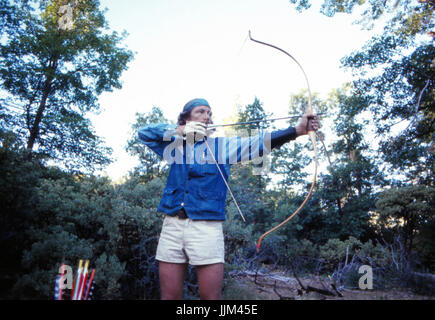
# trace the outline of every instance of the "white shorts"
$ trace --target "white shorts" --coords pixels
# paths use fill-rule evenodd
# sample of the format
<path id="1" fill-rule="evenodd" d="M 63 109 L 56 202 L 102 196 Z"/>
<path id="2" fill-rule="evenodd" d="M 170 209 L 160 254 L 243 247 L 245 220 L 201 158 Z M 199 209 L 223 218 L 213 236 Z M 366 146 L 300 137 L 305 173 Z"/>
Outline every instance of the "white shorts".
<path id="1" fill-rule="evenodd" d="M 195 266 L 215 264 L 218 263 L 224 263 L 224 252 L 223 221 L 197 221 L 189 219 L 180 219 L 177 217 L 166 216 L 164 220 L 157 249 L 156 260 L 171 263 L 188 263 Z"/>

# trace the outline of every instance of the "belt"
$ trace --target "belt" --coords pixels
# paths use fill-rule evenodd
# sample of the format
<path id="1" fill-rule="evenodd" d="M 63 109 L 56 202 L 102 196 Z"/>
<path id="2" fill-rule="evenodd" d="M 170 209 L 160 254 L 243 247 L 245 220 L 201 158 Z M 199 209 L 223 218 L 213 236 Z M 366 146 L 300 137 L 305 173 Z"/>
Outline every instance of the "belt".
<path id="1" fill-rule="evenodd" d="M 176 214 L 174 214 L 170 216 L 176 217 L 183 220 L 188 218 L 188 217 L 184 209 L 184 208 L 180 210 L 175 213 Z"/>

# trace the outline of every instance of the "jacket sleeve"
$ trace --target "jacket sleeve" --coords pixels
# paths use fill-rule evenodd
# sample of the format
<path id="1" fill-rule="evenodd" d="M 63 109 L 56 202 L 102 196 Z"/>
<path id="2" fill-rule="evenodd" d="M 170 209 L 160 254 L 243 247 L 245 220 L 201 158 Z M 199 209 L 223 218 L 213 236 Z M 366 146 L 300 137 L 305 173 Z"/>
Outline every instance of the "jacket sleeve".
<path id="1" fill-rule="evenodd" d="M 154 124 L 141 128 L 138 132 L 139 139 L 148 147 L 152 150 L 162 158 L 163 158 L 164 150 L 171 142 L 175 140 L 175 133 L 176 125 L 164 124 Z"/>
<path id="2" fill-rule="evenodd" d="M 271 132 L 267 132 L 248 137 L 239 137 L 219 138 L 225 140 L 218 140 L 219 148 L 219 160 L 225 163 L 233 164 L 247 161 L 254 160 L 270 153 L 272 149 L 280 147 L 287 142 L 296 139 L 296 131 L 294 127 L 290 127 L 283 130 L 278 130 Z"/>
<path id="3" fill-rule="evenodd" d="M 270 144 L 272 149 L 277 148 L 279 148 L 284 144 L 292 140 L 296 140 L 296 129 L 293 127 L 288 127 L 287 129 L 281 130 L 277 130 L 272 132 L 271 135 L 270 140 L 271 138 L 271 142 Z"/>

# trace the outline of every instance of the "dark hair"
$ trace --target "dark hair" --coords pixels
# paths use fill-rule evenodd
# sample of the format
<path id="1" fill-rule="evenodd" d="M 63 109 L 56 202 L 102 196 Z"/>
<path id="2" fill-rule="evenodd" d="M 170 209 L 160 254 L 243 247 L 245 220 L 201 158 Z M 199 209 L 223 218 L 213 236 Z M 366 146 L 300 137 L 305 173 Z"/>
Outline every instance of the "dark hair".
<path id="1" fill-rule="evenodd" d="M 187 120 L 190 116 L 191 112 L 191 110 L 187 111 L 184 111 L 179 114 L 178 119 L 178 125 L 185 125 Z"/>

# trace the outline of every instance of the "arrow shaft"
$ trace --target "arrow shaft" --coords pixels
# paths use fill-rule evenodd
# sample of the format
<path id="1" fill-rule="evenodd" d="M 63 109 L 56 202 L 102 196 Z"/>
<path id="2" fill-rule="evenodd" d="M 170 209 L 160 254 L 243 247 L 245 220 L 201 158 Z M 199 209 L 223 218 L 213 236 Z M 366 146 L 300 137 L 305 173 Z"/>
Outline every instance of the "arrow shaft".
<path id="1" fill-rule="evenodd" d="M 211 125 L 207 127 L 207 128 L 211 129 L 221 127 L 226 127 L 242 125 L 252 124 L 264 122 L 271 122 L 281 120 L 292 119 L 296 119 L 302 117 L 299 115 L 297 116 L 290 116 L 277 118 L 269 119 L 252 120 L 252 121 L 241 122 L 229 124 Z M 324 113 L 319 113 L 316 115 L 324 115 Z"/>

